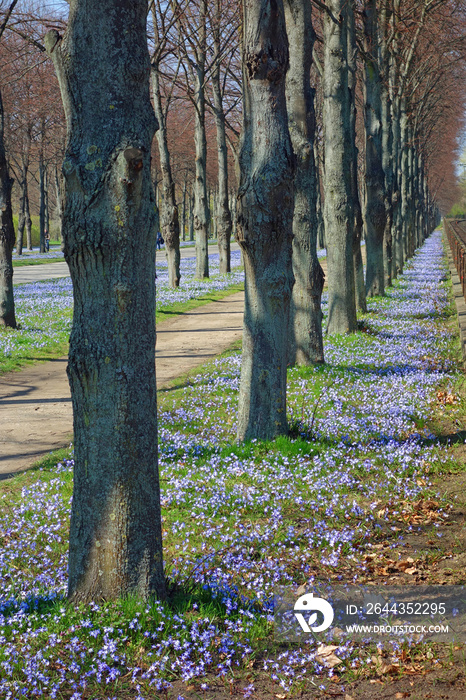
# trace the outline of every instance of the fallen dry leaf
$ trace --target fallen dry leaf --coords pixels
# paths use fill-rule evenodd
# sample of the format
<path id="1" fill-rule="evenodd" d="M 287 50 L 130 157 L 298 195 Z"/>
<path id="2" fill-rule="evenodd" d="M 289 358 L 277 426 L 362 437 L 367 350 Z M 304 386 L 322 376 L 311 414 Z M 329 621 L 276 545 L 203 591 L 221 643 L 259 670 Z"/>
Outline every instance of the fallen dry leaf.
<path id="1" fill-rule="evenodd" d="M 398 669 L 398 665 L 392 664 L 381 664 L 376 670 L 377 674 L 380 675 L 384 675 L 392 673 L 397 671 Z"/>
<path id="2" fill-rule="evenodd" d="M 316 661 L 322 664 L 328 668 L 333 668 L 339 664 L 343 661 L 333 653 L 339 646 L 327 645 L 320 645 L 317 649 Z"/>
<path id="3" fill-rule="evenodd" d="M 406 698 L 410 696 L 410 693 L 408 692 L 397 692 L 394 697 L 395 697 L 396 700 L 401 700 L 402 698 Z"/>

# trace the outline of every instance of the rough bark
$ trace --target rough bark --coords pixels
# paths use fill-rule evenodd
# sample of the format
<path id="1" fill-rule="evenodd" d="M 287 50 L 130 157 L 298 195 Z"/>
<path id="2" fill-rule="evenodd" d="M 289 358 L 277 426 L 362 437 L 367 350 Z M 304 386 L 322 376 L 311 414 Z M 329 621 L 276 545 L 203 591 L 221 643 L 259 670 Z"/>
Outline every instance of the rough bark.
<path id="1" fill-rule="evenodd" d="M 245 269 L 245 302 L 243 336 L 243 351 L 238 414 L 238 439 L 245 440 L 254 438 L 269 439 L 287 432 L 286 400 L 287 341 L 289 322 L 289 309 L 293 283 L 292 255 L 293 183 L 293 154 L 288 128 L 285 92 L 285 76 L 288 65 L 288 49 L 282 0 L 243 0 L 244 33 L 243 38 L 243 126 L 240 155 L 241 177 L 238 198 L 237 238 L 242 250 Z"/>
<path id="2" fill-rule="evenodd" d="M 409 226 L 408 222 L 409 216 L 409 158 L 408 153 L 409 149 L 408 138 L 408 119 L 406 109 L 406 103 L 403 97 L 401 101 L 400 120 L 401 146 L 400 162 L 401 182 L 401 207 L 400 211 L 401 221 L 400 255 L 402 254 L 403 262 L 409 258 L 408 246 L 409 248 Z"/>
<path id="3" fill-rule="evenodd" d="M 407 247 L 407 257 L 411 258 L 413 256 L 415 249 L 415 164 L 414 147 L 412 127 L 408 126 L 408 180 L 407 184 L 408 190 L 408 219 L 407 224 L 408 228 Z"/>
<path id="4" fill-rule="evenodd" d="M 29 157 L 31 138 L 30 130 L 27 128 L 21 156 L 21 173 L 19 185 L 20 185 L 20 202 L 18 220 L 18 225 L 16 237 L 16 251 L 17 255 L 22 255 L 24 242 L 24 234 L 26 223 L 28 204 L 28 183 L 29 161 Z"/>
<path id="5" fill-rule="evenodd" d="M 230 273 L 230 242 L 232 231 L 232 220 L 228 195 L 228 156 L 225 125 L 225 118 L 221 85 L 221 57 L 220 34 L 221 0 L 215 0 L 215 20 L 213 28 L 214 52 L 215 50 L 214 66 L 212 74 L 212 84 L 214 115 L 216 127 L 217 141 L 218 173 L 218 195 L 215 210 L 215 220 L 219 252 L 220 274 Z"/>
<path id="6" fill-rule="evenodd" d="M 351 173 L 351 155 L 352 151 L 348 81 L 347 46 L 347 13 L 354 8 L 344 0 L 330 0 L 327 5 L 333 16 L 325 12 L 323 20 L 324 29 L 323 115 L 325 156 L 324 179 L 324 213 L 329 295 L 327 334 L 354 332 L 357 328 L 354 283 L 353 254 L 353 207 Z"/>
<path id="7" fill-rule="evenodd" d="M 193 191 L 188 203 L 189 203 L 189 241 L 194 241 L 194 193 L 195 185 L 193 185 Z"/>
<path id="8" fill-rule="evenodd" d="M 295 282 L 293 288 L 290 311 L 289 360 L 291 364 L 303 364 L 320 363 L 324 361 L 322 326 L 321 298 L 324 282 L 324 273 L 317 257 L 317 180 L 314 156 L 315 123 L 314 102 L 314 92 L 310 84 L 310 75 L 314 37 L 312 22 L 312 8 L 310 0 L 284 0 L 287 35 L 290 48 L 290 63 L 286 79 L 286 93 L 289 129 L 296 162 L 294 186 L 293 244 L 292 259 Z"/>
<path id="9" fill-rule="evenodd" d="M 172 174 L 170 154 L 168 146 L 166 123 L 166 116 L 163 111 L 159 79 L 159 66 L 153 63 L 151 71 L 153 101 L 155 113 L 159 126 L 156 134 L 157 138 L 162 179 L 162 194 L 160 223 L 162 236 L 164 240 L 168 266 L 169 285 L 174 288 L 179 286 L 181 276 L 180 269 L 180 237 L 178 211 L 175 192 L 175 184 Z"/>
<path id="10" fill-rule="evenodd" d="M 4 141 L 4 115 L 2 97 L 0 92 L 0 326 L 16 328 L 15 308 L 13 290 L 13 276 L 12 253 L 15 241 L 15 235 L 11 202 L 11 193 L 14 180 L 10 176 L 6 155 Z"/>
<path id="11" fill-rule="evenodd" d="M 382 165 L 381 83 L 378 62 L 377 15 L 376 0 L 366 0 L 363 13 L 365 58 L 364 71 L 364 115 L 365 137 L 365 195 L 364 217 L 366 233 L 366 294 L 370 297 L 383 295 L 385 287 L 384 280 L 384 262 L 383 249 L 385 225 L 385 192 L 384 173 Z"/>
<path id="12" fill-rule="evenodd" d="M 353 203 L 353 258 L 356 308 L 363 313 L 367 312 L 366 296 L 363 261 L 361 250 L 361 243 L 363 227 L 363 220 L 358 187 L 358 150 L 356 146 L 356 88 L 357 54 L 356 34 L 354 10 L 351 6 L 348 12 L 348 37 L 347 41 L 348 69 L 348 85 L 350 102 L 351 158 L 351 191 Z"/>
<path id="13" fill-rule="evenodd" d="M 27 168 L 24 168 L 24 162 L 21 173 L 20 188 L 21 192 L 20 199 L 18 219 L 18 225 L 16 235 L 16 255 L 23 255 L 24 235 L 26 220 L 26 209 L 27 187 Z"/>
<path id="14" fill-rule="evenodd" d="M 398 240 L 401 235 L 400 206 L 399 156 L 400 152 L 400 135 L 399 102 L 395 92 L 397 71 L 395 57 L 393 53 L 396 49 L 396 43 L 390 53 L 389 87 L 390 97 L 390 117 L 392 135 L 390 160 L 392 167 L 392 185 L 390 194 L 391 200 L 392 229 L 391 233 L 392 245 L 392 256 L 391 279 L 396 279 L 402 270 L 402 260 L 398 261 Z M 398 266 L 401 261 L 401 270 Z"/>
<path id="15" fill-rule="evenodd" d="M 60 181 L 60 177 L 57 166 L 55 167 L 54 172 L 55 189 L 56 197 L 56 217 L 58 225 L 58 229 L 57 233 L 59 241 L 62 241 L 62 222 L 63 216 L 62 187 Z"/>
<path id="16" fill-rule="evenodd" d="M 71 3 L 69 24 L 62 40 L 54 29 L 46 35 L 46 46 L 53 59 L 60 86 L 67 120 L 67 145 L 63 168 L 65 179 L 64 250 L 73 283 L 74 307 L 68 366 L 74 416 L 75 458 L 73 499 L 71 511 L 68 596 L 75 601 L 109 599 L 132 594 L 148 599 L 152 594 L 164 595 L 157 447 L 155 359 L 155 200 L 151 182 L 150 153 L 156 122 L 150 101 L 150 67 L 146 36 L 147 1 L 143 0 L 76 0 Z"/>
<path id="17" fill-rule="evenodd" d="M 394 214 L 395 259 L 396 269 L 396 276 L 402 275 L 403 271 L 405 258 L 404 253 L 403 241 L 404 231 L 402 215 L 403 203 L 403 174 L 402 167 L 403 151 L 402 130 L 401 126 L 402 118 L 401 101 L 396 97 L 394 101 L 392 117 L 394 140 L 394 161 L 396 164 L 396 188 L 394 198 L 395 203 Z"/>
<path id="18" fill-rule="evenodd" d="M 27 190 L 26 194 L 25 205 L 25 217 L 26 235 L 27 249 L 31 251 L 33 250 L 32 239 L 32 221 L 30 213 L 29 195 Z"/>
<path id="19" fill-rule="evenodd" d="M 316 203 L 317 225 L 317 245 L 318 249 L 323 249 L 326 247 L 325 236 L 325 228 L 321 192 L 321 178 L 319 170 L 319 164 L 316 146 L 314 149 L 314 159 L 316 166 L 316 176 L 317 180 L 316 187 Z"/>
<path id="20" fill-rule="evenodd" d="M 46 167 L 44 174 L 44 234 L 48 235 L 50 240 L 50 219 L 49 196 L 49 179 L 48 170 Z"/>
<path id="21" fill-rule="evenodd" d="M 205 118 L 205 80 L 206 76 L 205 69 L 207 43 L 206 30 L 207 0 L 200 0 L 199 11 L 198 41 L 196 51 L 194 104 L 195 108 L 195 126 L 194 130 L 195 152 L 195 169 L 194 226 L 196 246 L 196 278 L 201 279 L 209 277 L 208 246 L 209 216 L 209 206 L 207 190 L 207 148 Z"/>
<path id="22" fill-rule="evenodd" d="M 393 141 L 393 135 L 391 115 L 391 101 L 389 87 L 389 79 L 390 57 L 388 46 L 388 37 L 390 29 L 391 5 L 390 0 L 384 0 L 380 12 L 380 50 L 379 57 L 381 69 L 381 112 L 382 134 L 382 167 L 385 179 L 384 195 L 385 215 L 383 242 L 384 285 L 388 288 L 392 283 L 393 253 L 392 227 L 393 223 L 393 165 L 392 161 Z"/>
<path id="23" fill-rule="evenodd" d="M 186 217 L 187 209 L 187 180 L 186 175 L 183 182 L 182 203 L 181 230 L 181 232 L 183 243 L 186 239 L 186 227 L 187 215 Z"/>
<path id="24" fill-rule="evenodd" d="M 40 246 L 40 253 L 45 253 L 45 238 L 46 216 L 46 194 L 45 190 L 46 186 L 46 168 L 42 153 L 39 155 L 39 195 L 40 199 L 39 204 L 39 224 Z"/>

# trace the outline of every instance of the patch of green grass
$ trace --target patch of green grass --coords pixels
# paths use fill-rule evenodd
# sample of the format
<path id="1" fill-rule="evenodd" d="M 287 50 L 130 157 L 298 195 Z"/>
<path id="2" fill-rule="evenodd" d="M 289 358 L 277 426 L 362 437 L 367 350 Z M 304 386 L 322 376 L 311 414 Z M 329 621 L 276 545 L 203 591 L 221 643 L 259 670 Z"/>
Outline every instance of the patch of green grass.
<path id="1" fill-rule="evenodd" d="M 14 351 L 0 355 L 0 376 L 11 371 L 18 371 L 25 367 L 38 363 L 61 358 L 67 355 L 69 346 L 69 325 L 71 321 L 72 311 L 63 309 L 48 314 L 44 328 L 42 340 L 38 343 L 38 329 L 42 329 L 45 319 L 30 317 L 28 321 L 28 329 L 23 331 L 20 326 L 18 329 L 0 328 L 0 339 L 8 347 L 10 337 L 14 343 Z"/>
<path id="2" fill-rule="evenodd" d="M 244 282 L 219 291 L 214 291 L 201 297 L 184 302 L 177 302 L 167 306 L 162 309 L 156 311 L 156 322 L 161 323 L 166 320 L 172 319 L 183 314 L 212 302 L 219 301 L 240 291 L 244 291 Z"/>
<path id="3" fill-rule="evenodd" d="M 13 267 L 17 268 L 29 266 L 49 264 L 49 263 L 64 262 L 64 258 L 62 257 L 41 259 L 32 259 L 34 260 L 28 259 L 26 255 L 23 259 L 13 259 Z"/>

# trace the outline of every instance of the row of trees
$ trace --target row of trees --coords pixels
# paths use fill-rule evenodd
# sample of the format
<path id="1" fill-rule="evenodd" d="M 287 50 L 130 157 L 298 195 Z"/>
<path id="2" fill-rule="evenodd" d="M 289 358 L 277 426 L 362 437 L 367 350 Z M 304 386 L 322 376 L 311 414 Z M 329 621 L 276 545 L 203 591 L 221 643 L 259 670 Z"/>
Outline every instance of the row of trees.
<path id="1" fill-rule="evenodd" d="M 316 254 L 319 177 L 322 181 L 323 213 L 327 251 L 329 300 L 327 333 L 347 333 L 357 330 L 357 309 L 366 310 L 366 298 L 382 294 L 403 269 L 404 264 L 438 220 L 436 157 L 445 145 L 450 145 L 449 160 L 454 158 L 452 143 L 463 120 L 465 73 L 465 7 L 456 1 L 334 0 L 321 4 L 315 22 L 324 47 L 322 64 L 313 48 L 315 32 L 310 2 L 284 0 L 283 12 L 274 11 L 271 3 L 244 2 L 245 46 L 244 122 L 239 196 L 238 239 L 243 249 L 246 273 L 246 302 L 238 438 L 271 438 L 286 431 L 286 369 L 289 363 L 323 362 L 320 301 L 323 280 Z M 311 55 L 322 81 L 322 121 L 320 131 L 324 156 L 321 173 L 315 165 L 314 152 L 319 130 L 314 117 L 314 92 L 310 82 Z M 365 232 L 367 266 L 364 278 L 360 243 L 363 228 Z M 362 167 L 357 151 L 364 154 Z"/>
<path id="2" fill-rule="evenodd" d="M 55 67 L 64 106 L 67 136 L 63 168 L 65 184 L 63 216 L 64 250 L 73 281 L 75 307 L 68 366 L 74 413 L 75 469 L 70 541 L 70 597 L 87 600 L 132 592 L 164 595 L 157 458 L 154 273 L 156 212 L 151 169 L 151 147 L 156 131 L 163 192 L 161 218 L 173 284 L 179 280 L 179 222 L 170 145 L 170 115 L 180 111 L 182 82 L 193 108 L 195 143 L 195 223 L 198 276 L 207 276 L 206 105 L 210 99 L 215 118 L 218 171 L 218 230 L 222 259 L 227 261 L 231 222 L 226 146 L 228 142 L 239 174 L 236 224 L 246 272 L 243 354 L 238 416 L 238 438 L 271 438 L 286 431 L 286 367 L 291 363 L 323 362 L 321 296 L 324 277 L 317 258 L 317 234 L 323 222 L 327 246 L 329 296 L 328 333 L 356 331 L 356 309 L 365 307 L 366 297 L 383 293 L 436 222 L 440 176 L 437 164 L 441 143 L 450 145 L 450 162 L 464 104 L 456 97 L 464 85 L 464 7 L 454 0 L 329 0 L 312 5 L 309 0 L 244 0 L 240 18 L 234 4 L 201 0 L 184 5 L 140 0 L 72 0 L 67 30 L 49 29 L 43 44 Z M 3 208 L 0 258 L 0 289 L 11 289 L 11 229 L 4 225 L 8 207 Z M 234 140 L 235 126 L 227 121 L 237 107 L 239 54 L 234 43 L 242 23 L 242 129 L 239 144 Z M 363 228 L 366 236 L 367 270 L 364 279 L 360 244 Z M 0 148 L 0 175 L 9 168 Z M 4 14 L 4 27 L 16 4 L 13 0 Z"/>
<path id="3" fill-rule="evenodd" d="M 153 177 L 158 186 L 161 229 L 166 241 L 171 285 L 178 286 L 180 277 L 178 248 L 180 235 L 197 241 L 198 277 L 208 276 L 207 236 L 211 233 L 219 238 L 222 272 L 229 271 L 229 242 L 236 215 L 232 193 L 237 186 L 239 142 L 239 111 L 241 91 L 241 67 L 239 59 L 239 7 L 230 0 L 206 2 L 204 9 L 197 3 L 154 1 L 150 5 L 148 28 L 152 75 L 152 98 L 159 124 L 153 162 Z M 50 209 L 58 220 L 53 230 L 59 233 L 62 208 L 60 164 L 63 153 L 65 128 L 62 112 L 58 105 L 58 87 L 49 62 L 44 62 L 42 36 L 47 26 L 64 26 L 63 17 L 42 17 L 33 7 L 15 17 L 14 25 L 0 46 L 3 56 L 3 91 L 6 108 L 6 139 L 11 168 L 17 184 L 19 220 L 17 250 L 21 251 L 24 226 L 30 230 L 28 175 L 32 175 L 32 188 L 41 216 L 41 243 L 43 249 Z M 348 37 L 350 77 L 349 89 L 358 108 L 355 118 L 357 172 L 355 180 L 358 198 L 364 206 L 365 190 L 363 183 L 366 131 L 362 120 L 364 73 L 378 69 L 381 79 L 380 91 L 390 90 L 388 101 L 393 100 L 392 113 L 387 113 L 388 99 L 380 100 L 385 118 L 396 112 L 403 113 L 399 102 L 405 93 L 412 102 L 412 84 L 420 81 L 419 69 L 435 78 L 422 84 L 428 94 L 438 93 L 438 71 L 448 70 L 461 35 L 461 14 L 453 3 L 416 1 L 396 3 L 388 1 L 377 5 L 376 23 L 368 26 L 365 4 L 356 4 L 352 13 L 354 24 Z M 313 91 L 317 124 L 314 145 L 319 178 L 317 207 L 319 242 L 324 245 L 323 209 L 319 205 L 325 201 L 323 112 L 325 35 L 324 5 L 314 10 L 309 59 L 310 84 Z M 378 60 L 370 61 L 370 33 L 376 32 Z M 451 171 L 455 143 L 451 142 L 446 150 L 447 170 Z M 435 145 L 428 169 L 439 162 L 439 147 L 444 141 Z M 444 192 L 452 192 L 451 178 L 446 183 L 444 166 L 441 175 Z M 372 217 L 367 216 L 364 222 L 369 238 L 373 235 Z M 443 41 L 447 36 L 449 45 L 437 53 L 437 39 Z M 457 124 L 452 118 L 449 131 L 454 141 Z M 390 161 L 386 159 L 389 189 L 392 185 Z M 360 260 L 359 287 L 363 286 Z M 392 213 L 387 199 L 386 207 L 389 217 Z M 450 76 L 449 83 L 454 86 L 455 76 Z M 434 125 L 438 119 L 437 113 L 431 121 Z M 433 189 L 439 199 L 438 185 Z M 456 99 L 457 112 L 462 109 Z M 373 283 L 380 286 L 376 275 Z"/>

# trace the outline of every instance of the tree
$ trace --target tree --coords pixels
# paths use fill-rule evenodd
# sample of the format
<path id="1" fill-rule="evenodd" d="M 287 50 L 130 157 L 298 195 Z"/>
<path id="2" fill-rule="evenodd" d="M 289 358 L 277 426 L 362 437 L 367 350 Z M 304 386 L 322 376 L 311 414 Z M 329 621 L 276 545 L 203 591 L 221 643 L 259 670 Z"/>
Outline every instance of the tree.
<path id="1" fill-rule="evenodd" d="M 212 74 L 212 86 L 213 100 L 212 109 L 215 120 L 217 136 L 218 184 L 218 198 L 215 215 L 219 253 L 219 270 L 221 274 L 230 273 L 230 241 L 232 230 L 232 220 L 228 196 L 228 157 L 226 136 L 225 115 L 223 101 L 222 78 L 221 72 L 223 55 L 225 48 L 222 41 L 222 21 L 229 8 L 222 0 L 215 0 L 212 19 L 213 47 L 214 52 Z M 229 53 L 235 52 L 236 48 L 235 44 Z M 236 34 L 236 22 L 232 35 Z M 232 19 L 236 20 L 235 12 Z M 232 39 L 229 34 L 228 39 Z"/>
<path id="2" fill-rule="evenodd" d="M 245 302 L 243 336 L 243 349 L 238 412 L 238 436 L 240 440 L 255 438 L 270 439 L 287 431 L 286 406 L 286 381 L 289 311 L 293 282 L 292 257 L 293 178 L 294 160 L 288 126 L 285 92 L 285 80 L 288 63 L 288 46 L 282 0 L 243 0 L 243 109 L 244 119 L 240 153 L 241 177 L 238 195 L 237 238 L 242 250 L 245 270 Z"/>
<path id="3" fill-rule="evenodd" d="M 0 91 L 0 326 L 16 328 L 16 321 L 13 288 L 13 276 L 12 253 L 15 241 L 15 237 L 11 201 L 11 195 L 13 180 L 10 175 L 5 151 L 4 132 L 5 123 L 2 96 Z M 18 0 L 13 0 L 8 7 L 0 16 L 0 40 L 4 31 Z M 0 8 L 4 5 L 3 1 Z"/>
<path id="4" fill-rule="evenodd" d="M 68 597 L 75 601 L 113 598 L 132 593 L 147 598 L 153 594 L 164 595 L 157 448 L 155 357 L 155 204 L 150 171 L 150 151 L 156 124 L 149 93 L 150 64 L 146 38 L 147 0 L 75 0 L 71 3 L 69 24 L 62 38 L 54 29 L 46 34 L 46 47 L 53 60 L 61 90 L 67 122 L 67 145 L 63 166 L 66 194 L 63 221 L 64 249 L 74 288 L 74 312 L 68 368 L 73 407 L 75 444 L 74 486 L 70 530 Z"/>
<path id="5" fill-rule="evenodd" d="M 295 279 L 291 304 L 289 361 L 293 364 L 310 364 L 324 361 L 322 326 L 321 298 L 324 281 L 324 275 L 317 256 L 317 190 L 318 182 L 314 157 L 315 122 L 314 103 L 314 92 L 310 84 L 310 76 L 314 38 L 312 22 L 312 8 L 310 0 L 284 0 L 287 33 L 290 47 L 290 64 L 286 80 L 286 93 L 290 135 L 296 160 L 296 169 L 294 181 L 293 252 L 293 271 Z"/>
<path id="6" fill-rule="evenodd" d="M 366 231 L 366 253 L 367 257 L 366 274 L 366 292 L 369 297 L 384 294 L 384 270 L 383 247 L 385 224 L 385 188 L 384 173 L 382 164 L 381 84 L 378 60 L 377 0 L 365 0 L 363 16 L 364 22 L 364 60 L 364 113 L 365 135 L 365 197 L 364 216 Z"/>
<path id="7" fill-rule="evenodd" d="M 363 262 L 361 248 L 361 244 L 363 225 L 363 220 L 359 194 L 358 179 L 358 149 L 356 145 L 356 123 L 357 119 L 356 100 L 357 70 L 357 55 L 356 25 L 354 11 L 348 12 L 347 31 L 348 88 L 349 92 L 351 160 L 351 194 L 353 206 L 353 262 L 356 306 L 359 311 L 366 313 L 367 309 Z"/>
<path id="8" fill-rule="evenodd" d="M 354 11 L 353 0 L 329 0 L 323 17 L 324 31 L 323 117 L 325 156 L 324 179 L 324 212 L 329 294 L 329 304 L 327 330 L 329 334 L 354 332 L 357 327 L 355 299 L 353 257 L 353 210 L 351 166 L 353 149 L 351 122 L 350 92 L 348 86 L 347 37 L 348 14 Z"/>
<path id="9" fill-rule="evenodd" d="M 160 67 L 167 45 L 168 33 L 172 23 L 166 14 L 170 8 L 169 3 L 162 7 L 162 2 L 152 3 L 152 13 L 155 45 L 151 61 L 152 89 L 154 108 L 159 127 L 157 131 L 157 138 L 162 179 L 161 231 L 165 243 L 168 265 L 169 285 L 175 288 L 179 286 L 181 276 L 180 269 L 180 242 L 179 219 L 175 190 L 175 183 L 173 178 L 167 133 L 167 113 L 171 99 L 167 99 L 165 109 L 163 109 L 160 82 Z M 159 18 L 162 25 L 160 30 L 158 24 Z"/>
<path id="10" fill-rule="evenodd" d="M 16 322 L 13 289 L 13 274 L 12 255 L 15 239 L 11 201 L 11 192 L 14 180 L 10 175 L 4 145 L 4 115 L 2 98 L 0 92 L 0 325 L 16 329 Z"/>
<path id="11" fill-rule="evenodd" d="M 207 154 L 206 121 L 207 39 L 207 30 L 208 4 L 207 0 L 198 0 L 188 4 L 184 12 L 177 10 L 177 15 L 179 31 L 179 49 L 183 55 L 182 66 L 185 72 L 186 84 L 186 92 L 194 107 L 195 113 L 194 139 L 195 145 L 195 161 L 194 206 L 193 219 L 195 235 L 196 257 L 196 277 L 200 279 L 209 277 L 208 238 L 210 219 L 210 214 L 207 187 Z"/>

